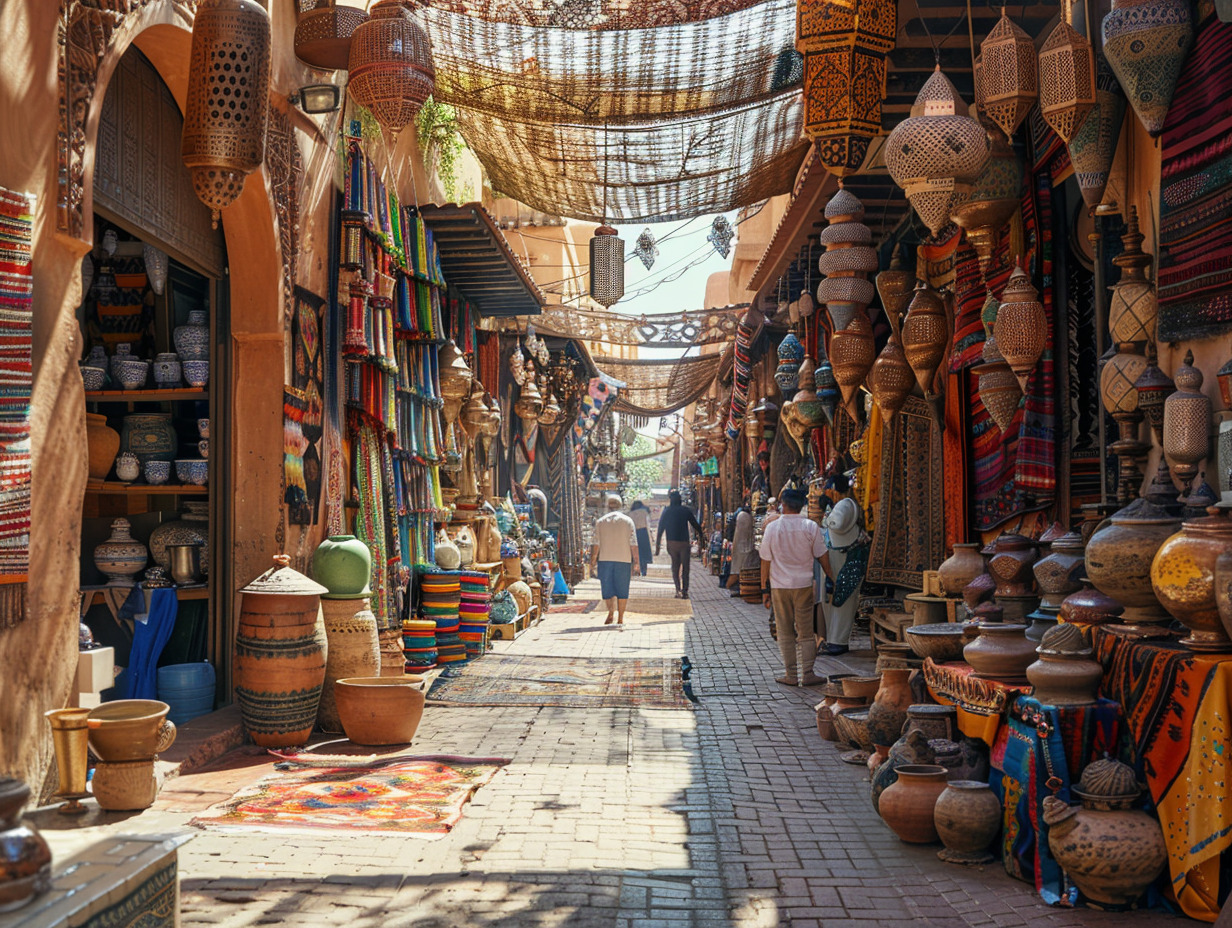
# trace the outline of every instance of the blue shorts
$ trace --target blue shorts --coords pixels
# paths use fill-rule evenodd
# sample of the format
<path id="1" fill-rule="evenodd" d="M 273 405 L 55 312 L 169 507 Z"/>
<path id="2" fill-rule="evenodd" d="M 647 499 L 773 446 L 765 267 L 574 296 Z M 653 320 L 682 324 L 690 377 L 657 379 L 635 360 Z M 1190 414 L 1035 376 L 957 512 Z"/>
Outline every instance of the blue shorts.
<path id="1" fill-rule="evenodd" d="M 626 562 L 599 561 L 597 571 L 601 586 L 601 598 L 605 600 L 614 597 L 626 600 L 629 596 L 632 563 Z"/>

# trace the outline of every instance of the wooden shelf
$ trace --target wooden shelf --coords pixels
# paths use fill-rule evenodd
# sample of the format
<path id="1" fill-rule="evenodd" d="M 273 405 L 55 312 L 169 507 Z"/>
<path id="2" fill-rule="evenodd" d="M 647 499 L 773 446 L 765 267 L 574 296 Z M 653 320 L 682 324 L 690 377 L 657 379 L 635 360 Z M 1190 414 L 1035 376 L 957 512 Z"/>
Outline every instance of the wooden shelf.
<path id="1" fill-rule="evenodd" d="M 209 397 L 208 390 L 199 388 L 186 388 L 184 389 L 154 389 L 87 391 L 85 395 L 87 402 L 125 402 L 148 401 L 206 401 Z"/>
<path id="2" fill-rule="evenodd" d="M 128 484 L 116 482 L 106 482 L 99 484 L 88 484 L 86 490 L 87 494 L 144 496 L 149 495 L 196 495 L 205 496 L 209 494 L 209 486 Z"/>
<path id="3" fill-rule="evenodd" d="M 181 601 L 201 601 L 209 599 L 209 590 L 207 586 L 176 589 L 177 599 Z M 103 603 L 104 590 L 100 588 L 83 589 L 83 593 L 87 599 L 87 608 Z"/>

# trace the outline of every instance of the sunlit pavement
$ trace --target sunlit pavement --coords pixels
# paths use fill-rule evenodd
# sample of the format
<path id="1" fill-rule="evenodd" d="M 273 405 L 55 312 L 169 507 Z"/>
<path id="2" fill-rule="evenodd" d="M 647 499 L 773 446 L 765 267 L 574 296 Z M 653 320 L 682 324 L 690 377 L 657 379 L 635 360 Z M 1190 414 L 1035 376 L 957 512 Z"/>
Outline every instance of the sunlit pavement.
<path id="1" fill-rule="evenodd" d="M 497 653 L 599 657 L 690 656 L 698 705 L 694 709 L 428 708 L 412 751 L 511 758 L 511 763 L 476 794 L 456 828 L 440 841 L 330 833 L 307 835 L 201 832 L 180 851 L 184 926 L 333 925 L 421 928 L 561 925 L 642 928 L 890 926 L 1152 925 L 1181 922 L 1156 913 L 1109 914 L 1045 907 L 1031 887 L 1006 876 L 998 864 L 974 871 L 939 863 L 934 848 L 905 846 L 881 823 L 870 807 L 866 772 L 840 763 L 836 747 L 817 737 L 813 710 L 818 694 L 775 684 L 777 647 L 769 637 L 765 610 L 731 598 L 694 562 L 690 620 L 681 614 L 661 569 L 634 584 L 633 597 L 659 598 L 665 606 L 629 615 L 624 630 L 604 626 L 602 605 L 589 614 L 555 613 L 513 642 L 496 642 Z M 228 756 L 213 769 L 169 781 L 154 809 L 106 827 L 136 833 L 183 831 L 193 814 L 270 772 L 271 759 L 251 747 Z M 89 841 L 97 829 L 52 835 L 58 852 Z M 598 599 L 597 584 L 587 581 L 574 599 Z M 818 672 L 841 671 L 843 660 L 821 659 Z M 867 668 L 872 655 L 852 652 L 848 665 Z"/>

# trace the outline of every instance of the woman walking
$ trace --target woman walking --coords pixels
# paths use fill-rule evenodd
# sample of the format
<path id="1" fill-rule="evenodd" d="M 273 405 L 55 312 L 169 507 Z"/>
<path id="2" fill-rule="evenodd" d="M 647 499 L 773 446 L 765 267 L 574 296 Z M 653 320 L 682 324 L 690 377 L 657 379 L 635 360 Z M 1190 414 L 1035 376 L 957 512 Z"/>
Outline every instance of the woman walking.
<path id="1" fill-rule="evenodd" d="M 640 566 L 642 576 L 646 575 L 647 569 L 653 558 L 649 530 L 649 510 L 641 500 L 636 500 L 631 504 L 629 514 L 635 525 L 639 556 Z"/>

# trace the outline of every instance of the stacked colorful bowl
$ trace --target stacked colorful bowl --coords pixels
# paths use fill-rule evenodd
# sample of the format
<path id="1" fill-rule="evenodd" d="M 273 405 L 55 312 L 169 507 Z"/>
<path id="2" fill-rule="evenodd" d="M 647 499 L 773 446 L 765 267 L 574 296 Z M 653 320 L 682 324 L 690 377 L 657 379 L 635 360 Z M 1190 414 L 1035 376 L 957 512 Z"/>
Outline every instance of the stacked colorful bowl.
<path id="1" fill-rule="evenodd" d="M 489 587 L 490 577 L 486 572 L 470 571 L 461 571 L 459 616 L 460 620 L 459 635 L 465 646 L 468 660 L 473 660 L 481 657 L 485 649 L 491 605 Z"/>
<path id="2" fill-rule="evenodd" d="M 420 613 L 425 620 L 431 619 L 435 622 L 436 660 L 440 666 L 467 661 L 466 647 L 459 636 L 459 612 L 461 571 L 435 571 L 420 573 Z"/>
<path id="3" fill-rule="evenodd" d="M 404 620 L 402 627 L 403 652 L 405 660 L 405 672 L 410 673 L 419 673 L 437 666 L 436 620 L 430 618 Z"/>

